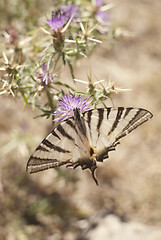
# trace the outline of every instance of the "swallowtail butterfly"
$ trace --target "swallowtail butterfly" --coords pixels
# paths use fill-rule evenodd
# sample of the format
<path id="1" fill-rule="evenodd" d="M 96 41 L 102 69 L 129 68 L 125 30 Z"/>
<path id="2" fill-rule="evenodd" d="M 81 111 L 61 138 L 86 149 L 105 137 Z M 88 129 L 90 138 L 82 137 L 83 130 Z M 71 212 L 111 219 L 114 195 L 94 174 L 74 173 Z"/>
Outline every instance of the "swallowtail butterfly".
<path id="1" fill-rule="evenodd" d="M 34 173 L 51 168 L 55 168 L 64 165 L 68 167 L 76 168 L 80 165 L 82 169 L 90 169 L 94 180 L 98 184 L 97 180 L 94 174 L 97 167 L 97 162 L 103 162 L 103 160 L 109 157 L 109 152 L 115 150 L 116 145 L 118 145 L 121 138 L 125 136 L 129 133 L 148 120 L 152 118 L 152 114 L 147 110 L 139 108 L 127 108 L 121 107 L 115 108 L 112 107 L 108 108 L 102 108 L 90 110 L 82 114 L 77 107 L 74 110 L 74 116 L 67 119 L 61 123 L 42 141 L 28 161 L 27 166 L 27 171 Z"/>

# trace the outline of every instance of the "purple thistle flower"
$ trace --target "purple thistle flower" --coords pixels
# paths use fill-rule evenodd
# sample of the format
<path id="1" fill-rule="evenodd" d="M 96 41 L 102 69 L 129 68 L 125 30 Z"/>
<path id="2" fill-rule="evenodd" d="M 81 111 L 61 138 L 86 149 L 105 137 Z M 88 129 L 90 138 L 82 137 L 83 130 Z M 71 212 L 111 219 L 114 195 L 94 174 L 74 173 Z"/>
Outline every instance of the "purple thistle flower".
<path id="1" fill-rule="evenodd" d="M 75 5 L 70 5 L 64 8 L 62 8 L 54 12 L 53 10 L 52 13 L 52 19 L 48 19 L 47 22 L 47 23 L 50 27 L 52 31 L 53 30 L 56 32 L 61 31 L 62 27 L 69 21 L 70 18 L 74 19 L 72 18 L 78 17 L 80 16 L 78 7 Z"/>
<path id="2" fill-rule="evenodd" d="M 60 31 L 61 29 L 67 21 L 66 18 L 66 17 L 61 10 L 59 10 L 55 12 L 53 10 L 52 13 L 52 17 L 51 21 L 49 18 L 47 21 L 48 25 L 50 26 L 51 30 L 54 30 L 56 32 Z"/>
<path id="3" fill-rule="evenodd" d="M 57 118 L 56 121 L 61 121 L 74 116 L 74 109 L 78 108 L 81 113 L 83 113 L 89 110 L 90 110 L 88 100 L 88 98 L 84 98 L 79 95 L 77 97 L 74 93 L 74 96 L 73 96 L 66 94 L 66 95 L 62 97 L 59 101 L 58 106 L 58 110 L 57 108 L 54 112 L 55 115 L 59 115 L 61 116 Z"/>
<path id="4" fill-rule="evenodd" d="M 96 7 L 100 7 L 104 4 L 104 0 L 96 0 L 96 4 L 95 2 Z"/>
<path id="5" fill-rule="evenodd" d="M 67 22 L 71 17 L 73 21 L 74 18 L 79 18 L 80 16 L 80 11 L 78 7 L 79 6 L 74 5 L 70 5 L 68 6 L 63 10 L 66 17 L 67 17 Z"/>
<path id="6" fill-rule="evenodd" d="M 109 18 L 109 14 L 108 16 L 107 12 L 103 11 L 97 11 L 96 14 L 96 18 L 97 16 L 98 20 L 102 21 L 104 23 L 108 22 Z"/>
<path id="7" fill-rule="evenodd" d="M 99 31 L 103 34 L 107 33 L 109 29 L 109 16 L 106 10 L 103 10 L 102 7 L 104 4 L 104 0 L 96 0 L 95 4 L 96 8 L 96 12 L 95 12 L 97 20 L 100 24 L 100 26 Z"/>
<path id="8" fill-rule="evenodd" d="M 45 88 L 49 83 L 54 81 L 54 77 L 58 75 L 51 73 L 50 74 L 47 68 L 47 64 L 43 63 L 41 66 L 41 68 L 43 72 L 44 73 L 40 73 L 36 71 L 35 70 L 36 76 L 37 78 L 41 80 L 41 83 L 44 88 L 42 89 L 46 89 Z"/>

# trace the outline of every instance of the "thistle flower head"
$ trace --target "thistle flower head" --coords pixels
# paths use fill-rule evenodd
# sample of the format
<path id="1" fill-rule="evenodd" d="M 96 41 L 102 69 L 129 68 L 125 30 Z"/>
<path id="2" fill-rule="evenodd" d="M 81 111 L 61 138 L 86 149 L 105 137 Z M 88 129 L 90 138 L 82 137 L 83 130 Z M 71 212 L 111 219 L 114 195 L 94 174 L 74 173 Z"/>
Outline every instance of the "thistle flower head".
<path id="1" fill-rule="evenodd" d="M 103 23 L 107 23 L 109 20 L 109 14 L 108 16 L 107 12 L 103 11 L 97 11 L 96 16 L 98 20 L 99 21 Z"/>
<path id="2" fill-rule="evenodd" d="M 56 74 L 50 73 L 47 68 L 47 64 L 43 63 L 41 66 L 42 72 L 44 73 L 40 73 L 36 71 L 35 70 L 36 76 L 37 78 L 41 80 L 41 83 L 43 87 L 44 90 L 46 86 L 50 84 L 49 83 L 54 81 L 54 76 L 55 78 Z"/>
<path id="3" fill-rule="evenodd" d="M 95 8 L 96 6 L 95 14 L 96 18 L 100 25 L 99 27 L 99 31 L 103 34 L 107 33 L 109 29 L 109 16 L 107 12 L 107 9 L 104 7 L 108 7 L 106 6 L 108 5 L 104 6 L 104 0 L 95 0 Z"/>
<path id="4" fill-rule="evenodd" d="M 73 5 L 69 5 L 65 7 L 63 11 L 65 16 L 66 16 L 67 20 L 68 21 L 71 17 L 73 21 L 74 18 L 76 18 L 80 17 L 80 11 L 78 7 L 79 6 Z"/>
<path id="5" fill-rule="evenodd" d="M 83 113 L 89 110 L 90 110 L 88 100 L 88 98 L 81 97 L 80 95 L 76 96 L 75 93 L 73 96 L 71 95 L 66 94 L 66 95 L 62 97 L 59 101 L 58 106 L 58 110 L 57 108 L 54 112 L 55 115 L 61 115 L 55 120 L 57 121 L 61 121 L 73 116 L 74 116 L 74 109 L 78 108 L 81 114 L 82 113 Z"/>
<path id="6" fill-rule="evenodd" d="M 55 32 L 60 31 L 62 27 L 63 27 L 66 22 L 66 18 L 64 14 L 62 13 L 60 9 L 59 10 L 55 12 L 53 10 L 52 13 L 52 18 L 47 20 L 48 25 L 50 26 L 51 30 L 54 30 Z"/>
<path id="7" fill-rule="evenodd" d="M 70 5 L 64 8 L 61 8 L 58 10 L 54 12 L 53 10 L 52 13 L 52 18 L 47 20 L 47 23 L 51 29 L 52 30 L 56 32 L 62 31 L 61 30 L 63 27 L 69 20 L 71 18 L 79 17 L 79 10 L 77 6 L 75 5 Z"/>

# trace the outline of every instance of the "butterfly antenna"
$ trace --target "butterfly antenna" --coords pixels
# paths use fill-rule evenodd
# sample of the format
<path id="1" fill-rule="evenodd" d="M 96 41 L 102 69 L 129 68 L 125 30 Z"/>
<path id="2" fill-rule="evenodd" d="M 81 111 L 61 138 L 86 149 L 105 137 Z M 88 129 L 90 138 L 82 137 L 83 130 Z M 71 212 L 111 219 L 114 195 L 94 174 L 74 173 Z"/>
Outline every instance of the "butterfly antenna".
<path id="1" fill-rule="evenodd" d="M 103 102 L 102 103 L 105 108 L 107 108 L 106 104 Z"/>
<path id="2" fill-rule="evenodd" d="M 98 182 L 94 174 L 97 167 L 95 165 L 93 169 L 91 169 L 92 175 L 93 178 L 97 186 L 98 184 Z"/>

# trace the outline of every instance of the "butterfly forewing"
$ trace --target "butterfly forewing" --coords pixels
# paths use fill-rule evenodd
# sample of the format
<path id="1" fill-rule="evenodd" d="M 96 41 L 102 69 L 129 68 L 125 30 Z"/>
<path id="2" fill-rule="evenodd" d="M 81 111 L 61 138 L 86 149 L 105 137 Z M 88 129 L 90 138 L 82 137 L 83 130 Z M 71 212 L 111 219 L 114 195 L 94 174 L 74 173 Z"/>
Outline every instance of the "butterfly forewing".
<path id="1" fill-rule="evenodd" d="M 41 143 L 37 148 L 33 155 L 30 158 L 27 165 L 27 169 L 32 173 L 51 168 L 57 167 L 73 161 L 73 155 L 76 161 L 82 151 L 82 154 L 85 150 L 84 144 L 80 138 L 73 118 L 71 118 L 58 125 L 58 127 L 53 130 Z"/>
<path id="2" fill-rule="evenodd" d="M 121 107 L 117 108 L 104 108 L 91 110 L 85 113 L 84 116 L 87 126 L 90 129 L 90 133 L 92 145 L 96 151 L 96 159 L 101 162 L 104 158 L 108 157 L 108 151 L 114 150 L 114 147 L 118 144 L 118 140 L 126 135 L 143 123 L 145 122 L 152 117 L 152 114 L 148 111 L 144 109 L 136 108 L 125 108 Z"/>

